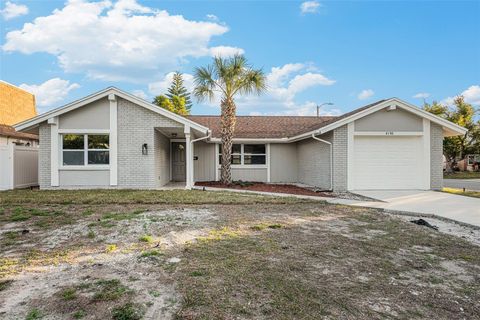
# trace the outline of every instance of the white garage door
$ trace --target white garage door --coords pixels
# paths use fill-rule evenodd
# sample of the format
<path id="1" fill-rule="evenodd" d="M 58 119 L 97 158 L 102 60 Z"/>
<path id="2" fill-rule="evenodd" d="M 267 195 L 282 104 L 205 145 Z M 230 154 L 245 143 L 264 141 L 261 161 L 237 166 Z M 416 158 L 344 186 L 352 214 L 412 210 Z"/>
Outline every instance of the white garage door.
<path id="1" fill-rule="evenodd" d="M 356 136 L 354 139 L 353 189 L 358 190 L 399 189 L 423 189 L 423 178 L 421 169 L 423 164 L 422 137 L 416 136 Z"/>

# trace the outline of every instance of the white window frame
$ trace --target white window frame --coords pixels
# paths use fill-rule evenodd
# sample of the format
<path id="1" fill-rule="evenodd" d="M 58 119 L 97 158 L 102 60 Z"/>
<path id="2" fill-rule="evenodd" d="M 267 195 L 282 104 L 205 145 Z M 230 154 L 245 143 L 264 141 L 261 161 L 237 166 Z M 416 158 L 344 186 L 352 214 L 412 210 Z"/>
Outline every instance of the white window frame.
<path id="1" fill-rule="evenodd" d="M 61 164 L 60 169 L 66 170 L 85 169 L 91 170 L 100 169 L 109 169 L 111 164 L 110 157 L 110 149 L 111 151 L 110 142 L 110 134 L 103 132 L 95 133 L 97 132 L 83 133 L 76 133 L 64 132 L 61 134 L 60 145 L 60 162 Z M 84 139 L 84 145 L 83 149 L 63 149 L 63 136 L 68 134 L 77 135 L 83 135 Z M 88 135 L 107 135 L 109 139 L 109 149 L 88 149 Z M 84 165 L 63 165 L 63 155 L 64 151 L 82 151 L 84 154 Z M 109 164 L 88 164 L 88 151 L 109 151 Z"/>
<path id="2" fill-rule="evenodd" d="M 263 168 L 268 168 L 268 163 L 269 159 L 268 152 L 268 144 L 264 143 L 232 143 L 235 145 L 240 145 L 241 150 L 240 153 L 232 153 L 232 157 L 234 155 L 239 155 L 241 160 L 241 164 L 231 164 L 231 168 L 250 168 L 254 169 Z M 244 145 L 264 145 L 265 147 L 265 153 L 260 154 L 254 153 L 256 154 L 245 153 L 244 150 Z M 265 164 L 245 164 L 244 159 L 244 155 L 251 156 L 265 156 Z M 217 160 L 216 161 L 219 168 L 221 166 L 221 162 L 220 158 L 221 156 L 220 148 L 221 144 L 218 144 L 217 150 L 218 150 Z"/>

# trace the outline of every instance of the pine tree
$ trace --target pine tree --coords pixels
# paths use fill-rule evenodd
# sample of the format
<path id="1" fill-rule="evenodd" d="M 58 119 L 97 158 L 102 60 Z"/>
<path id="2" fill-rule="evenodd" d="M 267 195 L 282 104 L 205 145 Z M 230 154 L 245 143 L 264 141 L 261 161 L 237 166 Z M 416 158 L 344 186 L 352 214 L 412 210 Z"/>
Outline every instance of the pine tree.
<path id="1" fill-rule="evenodd" d="M 180 97 L 185 99 L 185 107 L 188 115 L 189 114 L 192 106 L 192 104 L 190 94 L 186 88 L 185 89 L 183 77 L 181 73 L 177 71 L 177 72 L 174 73 L 171 86 L 168 89 L 166 95 L 169 99 L 173 101 L 174 96 Z"/>

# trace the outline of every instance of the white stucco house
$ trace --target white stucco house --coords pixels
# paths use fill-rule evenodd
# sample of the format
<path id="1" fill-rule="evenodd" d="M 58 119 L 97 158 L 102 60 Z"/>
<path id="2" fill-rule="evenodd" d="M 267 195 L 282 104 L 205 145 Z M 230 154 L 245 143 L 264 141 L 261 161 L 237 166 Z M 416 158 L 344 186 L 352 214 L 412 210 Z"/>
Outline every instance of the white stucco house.
<path id="1" fill-rule="evenodd" d="M 338 117 L 262 116 L 240 116 L 237 120 L 232 159 L 233 180 L 260 181 L 271 183 L 299 183 L 337 191 L 379 189 L 440 189 L 442 185 L 442 137 L 464 134 L 466 129 L 422 110 L 395 97 L 373 103 Z M 15 125 L 18 131 L 40 135 L 39 184 L 42 189 L 67 188 L 159 188 L 173 181 L 184 181 L 188 189 L 197 181 L 211 181 L 220 179 L 220 120 L 218 116 L 179 116 L 123 91 L 111 87 Z"/>

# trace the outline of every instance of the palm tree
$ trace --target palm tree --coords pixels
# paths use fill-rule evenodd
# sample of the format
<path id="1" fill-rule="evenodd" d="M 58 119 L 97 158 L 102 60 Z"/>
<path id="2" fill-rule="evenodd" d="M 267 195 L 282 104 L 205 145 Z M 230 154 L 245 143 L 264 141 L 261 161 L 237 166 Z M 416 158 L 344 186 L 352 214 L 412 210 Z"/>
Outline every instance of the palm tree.
<path id="1" fill-rule="evenodd" d="M 221 134 L 222 150 L 221 173 L 221 182 L 224 184 L 231 184 L 232 180 L 230 167 L 231 163 L 232 144 L 236 121 L 236 111 L 235 98 L 236 94 L 245 95 L 254 93 L 259 94 L 266 90 L 266 77 L 261 69 L 253 69 L 247 62 L 246 58 L 242 55 L 236 55 L 229 58 L 215 57 L 212 64 L 205 67 L 200 67 L 195 69 L 194 76 L 195 87 L 193 93 L 199 102 L 208 99 L 212 102 L 217 94 L 221 96 Z"/>

